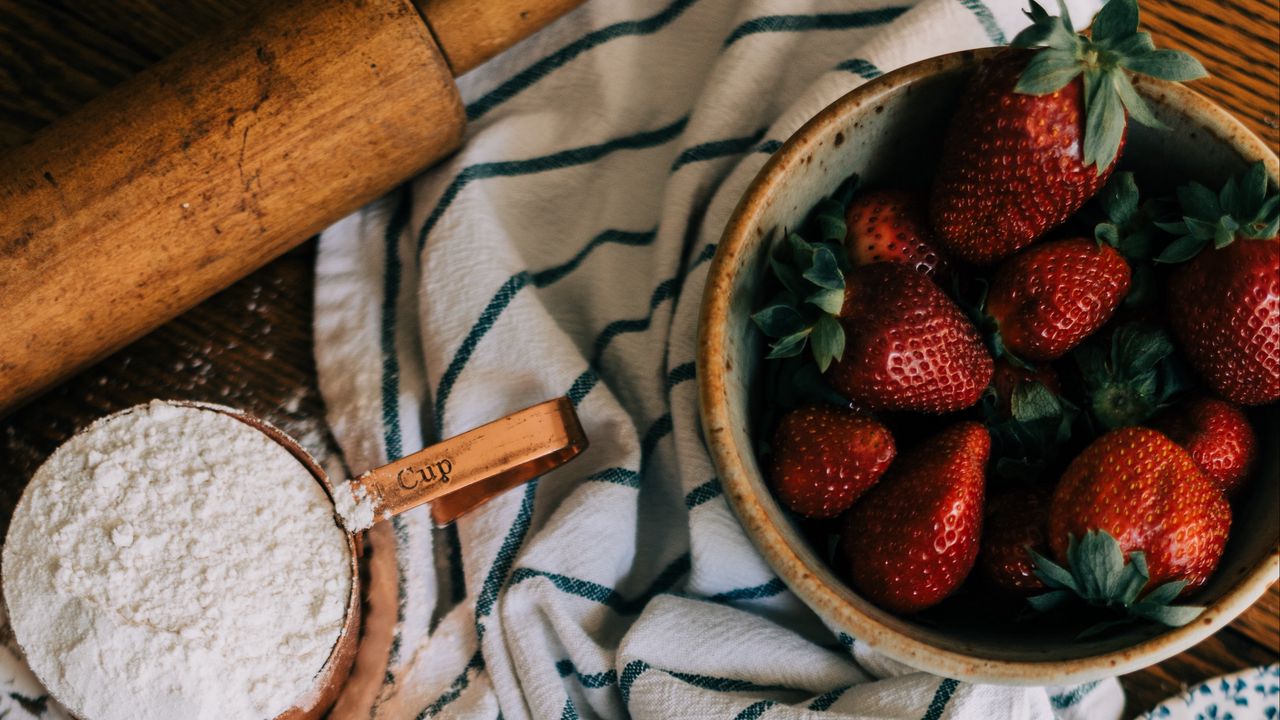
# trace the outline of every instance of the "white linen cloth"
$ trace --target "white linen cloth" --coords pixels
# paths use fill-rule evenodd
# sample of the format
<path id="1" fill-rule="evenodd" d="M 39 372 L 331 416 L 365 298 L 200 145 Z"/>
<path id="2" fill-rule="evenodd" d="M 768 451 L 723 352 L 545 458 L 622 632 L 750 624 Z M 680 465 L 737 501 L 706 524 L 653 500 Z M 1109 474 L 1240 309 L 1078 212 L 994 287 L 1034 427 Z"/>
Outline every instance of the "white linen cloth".
<path id="1" fill-rule="evenodd" d="M 971 685 L 912 671 L 827 628 L 791 594 L 757 554 L 722 495 L 699 431 L 694 368 L 696 318 L 707 266 L 728 215 L 771 151 L 821 108 L 866 80 L 904 64 L 954 50 L 1004 43 L 1026 24 L 1021 0 L 808 0 L 594 0 L 459 81 L 471 124 L 462 151 L 401 190 L 337 224 L 322 234 L 316 284 L 316 359 L 332 428 L 355 473 L 544 399 L 568 394 L 576 403 L 592 448 L 569 466 L 498 498 L 448 531 L 433 531 L 425 509 L 395 519 L 402 603 L 387 679 L 372 714 L 378 718 L 468 717 L 489 718 L 904 718 L 1115 718 L 1123 697 L 1114 679 L 1075 688 L 1015 688 Z M 1078 26 L 1097 9 L 1085 1 L 1073 5 Z"/>

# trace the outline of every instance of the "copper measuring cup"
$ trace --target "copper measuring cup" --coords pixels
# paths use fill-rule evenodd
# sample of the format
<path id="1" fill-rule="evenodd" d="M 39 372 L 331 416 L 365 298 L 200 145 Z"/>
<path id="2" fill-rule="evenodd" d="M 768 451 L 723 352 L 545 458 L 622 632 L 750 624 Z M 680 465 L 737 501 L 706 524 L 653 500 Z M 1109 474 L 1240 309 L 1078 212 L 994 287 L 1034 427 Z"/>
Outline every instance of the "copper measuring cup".
<path id="1" fill-rule="evenodd" d="M 564 464 L 584 451 L 589 444 L 570 401 L 563 397 L 537 404 L 429 447 L 347 481 L 354 488 L 361 488 L 373 502 L 375 522 L 429 502 L 434 520 L 444 525 L 501 493 Z M 347 533 L 352 578 L 343 627 L 325 663 L 314 679 L 312 689 L 275 720 L 309 720 L 321 718 L 337 699 L 356 655 L 361 618 L 361 584 L 359 564 L 364 532 Z M 319 464 L 295 439 L 261 419 L 233 408 L 196 402 L 172 403 L 220 412 L 240 420 L 269 436 L 307 467 L 333 501 L 334 484 Z"/>

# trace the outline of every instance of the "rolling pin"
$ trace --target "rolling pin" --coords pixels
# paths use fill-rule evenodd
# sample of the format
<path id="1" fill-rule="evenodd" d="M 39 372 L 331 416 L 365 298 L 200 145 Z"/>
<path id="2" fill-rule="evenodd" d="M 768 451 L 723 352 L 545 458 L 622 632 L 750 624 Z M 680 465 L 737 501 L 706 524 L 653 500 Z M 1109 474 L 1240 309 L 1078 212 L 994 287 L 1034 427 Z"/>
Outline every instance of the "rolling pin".
<path id="1" fill-rule="evenodd" d="M 201 39 L 103 95 L 0 158 L 0 415 L 219 291 L 457 149 L 464 132 L 465 113 L 454 79 L 578 5 L 582 0 L 283 0 L 269 3 L 239 23 Z"/>

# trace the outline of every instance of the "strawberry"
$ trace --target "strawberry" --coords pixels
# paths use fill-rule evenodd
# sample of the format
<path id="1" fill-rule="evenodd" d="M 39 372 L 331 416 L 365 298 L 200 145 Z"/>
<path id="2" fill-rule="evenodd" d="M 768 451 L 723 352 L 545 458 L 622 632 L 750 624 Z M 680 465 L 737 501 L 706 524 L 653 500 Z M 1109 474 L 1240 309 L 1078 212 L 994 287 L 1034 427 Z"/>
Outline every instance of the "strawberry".
<path id="1" fill-rule="evenodd" d="M 1057 359 L 1080 343 L 1109 320 L 1130 287 L 1130 270 L 1124 259 L 1113 247 L 1083 238 L 1070 238 L 1041 243 L 1020 252 L 998 268 L 986 299 L 986 312 L 995 322 L 999 346 L 1021 359 L 1043 361 Z"/>
<path id="2" fill-rule="evenodd" d="M 1018 387 L 1038 382 L 1055 395 L 1061 395 L 1060 381 L 1056 372 L 1050 365 L 1042 365 L 1035 367 L 1014 365 L 1003 357 L 995 360 L 991 384 L 996 412 L 999 417 L 1007 418 L 1012 416 L 1011 400 Z"/>
<path id="3" fill-rule="evenodd" d="M 1111 431 L 1094 441 L 1071 463 L 1055 490 L 1049 517 L 1049 544 L 1058 562 L 1070 562 L 1068 550 L 1072 538 L 1081 539 L 1088 531 L 1103 530 L 1116 540 L 1123 553 L 1143 552 L 1149 582 L 1185 581 L 1187 591 L 1201 587 L 1215 570 L 1225 545 L 1231 521 L 1231 509 L 1218 487 L 1205 475 L 1185 450 L 1155 429 L 1131 427 Z"/>
<path id="4" fill-rule="evenodd" d="M 858 405 L 877 410 L 912 410 L 939 414 L 963 409 L 976 403 L 992 375 L 992 362 L 977 332 L 955 303 L 929 279 L 906 265 L 894 263 L 878 263 L 854 268 L 848 276 L 840 321 L 847 341 L 842 358 L 832 363 L 824 375 L 830 386 Z"/>
<path id="5" fill-rule="evenodd" d="M 880 479 L 894 457 L 895 451 L 894 438 L 884 426 L 869 417 L 835 407 L 806 407 L 790 411 L 781 418 L 773 437 L 770 479 L 776 494 L 785 505 L 800 515 L 816 518 L 830 518 L 842 513 Z"/>
<path id="6" fill-rule="evenodd" d="M 1127 114 L 1144 125 L 1163 127 L 1132 86 L 1125 69 L 1171 80 L 1187 80 L 1206 75 L 1199 63 L 1183 52 L 1154 50 L 1149 34 L 1138 32 L 1137 0 L 1107 2 L 1094 21 L 1091 38 L 1076 33 L 1064 5 L 1060 3 L 1061 17 L 1052 17 L 1033 0 L 1029 14 L 1033 24 L 1014 39 L 1012 48 L 987 61 L 972 77 L 948 128 L 931 195 L 930 218 L 945 251 L 965 261 L 985 265 L 1009 255 L 1066 220 L 1100 189 L 1114 167 L 1127 133 Z"/>
<path id="7" fill-rule="evenodd" d="M 1205 253 L 1174 273 L 1169 283 L 1169 317 L 1172 330 L 1188 359 L 1214 390 L 1231 401 L 1245 405 L 1266 404 L 1280 399 L 1280 241 L 1273 237 L 1267 241 L 1253 240 L 1236 242 L 1222 249 Z"/>
<path id="8" fill-rule="evenodd" d="M 1046 586 L 1035 574 L 1035 569 L 1029 549 L 1042 553 L 1047 552 L 1046 528 L 1048 519 L 1049 501 L 1047 494 L 1035 490 L 1019 489 L 993 496 L 987 504 L 978 564 L 986 578 L 995 586 L 1010 593 L 1024 595 L 1044 590 Z"/>
<path id="9" fill-rule="evenodd" d="M 855 588 L 873 603 L 896 613 L 913 613 L 937 604 L 956 590 L 970 573 L 978 554 L 985 480 L 984 471 L 990 448 L 990 437 L 983 426 L 974 422 L 960 422 L 921 444 L 908 456 L 899 460 L 847 515 L 837 553 Z"/>
<path id="10" fill-rule="evenodd" d="M 1181 221 L 1160 226 L 1180 236 L 1156 258 L 1161 263 L 1186 263 L 1175 269 L 1168 282 L 1168 315 L 1173 334 L 1192 365 L 1214 391 L 1234 403 L 1244 405 L 1264 404 L 1280 399 L 1280 237 L 1280 196 L 1270 189 L 1264 165 L 1260 161 L 1228 181 L 1217 195 L 1195 182 L 1179 188 L 1177 194 L 1183 217 Z"/>
<path id="11" fill-rule="evenodd" d="M 1191 399 L 1181 406 L 1167 411 L 1156 418 L 1153 425 L 1186 450 L 1192 459 L 1215 484 L 1229 497 L 1235 494 L 1248 476 L 1256 459 L 1258 439 L 1244 414 L 1238 407 L 1224 401 L 1208 397 Z"/>
<path id="12" fill-rule="evenodd" d="M 946 260 L 935 248 L 931 230 L 928 225 L 925 202 L 918 195 L 902 190 L 886 190 L 866 194 L 856 198 L 848 206 L 846 212 L 847 237 L 846 242 L 850 259 L 854 265 L 864 265 L 883 261 L 904 263 L 913 267 L 926 276 L 935 277 L 946 273 Z"/>

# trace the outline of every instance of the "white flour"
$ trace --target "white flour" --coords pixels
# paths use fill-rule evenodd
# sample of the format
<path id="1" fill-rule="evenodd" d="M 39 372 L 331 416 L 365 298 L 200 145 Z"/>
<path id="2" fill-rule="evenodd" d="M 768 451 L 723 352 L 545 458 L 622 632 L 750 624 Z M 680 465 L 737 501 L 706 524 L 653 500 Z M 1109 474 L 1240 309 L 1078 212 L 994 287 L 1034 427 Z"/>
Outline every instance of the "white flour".
<path id="1" fill-rule="evenodd" d="M 83 720 L 271 719 L 307 695 L 341 631 L 351 582 L 347 537 L 335 524 L 330 501 L 306 467 L 261 432 L 219 412 L 156 402 L 101 420 L 60 447 L 37 471 L 14 512 L 3 551 L 3 588 L 13 630 L 33 670 L 55 696 Z"/>
<path id="2" fill-rule="evenodd" d="M 333 502 L 336 512 L 344 527 L 350 532 L 358 532 L 369 528 L 374 523 L 374 503 L 363 486 L 353 486 L 350 482 L 339 481 L 334 484 L 334 493 Z"/>

